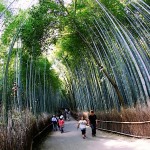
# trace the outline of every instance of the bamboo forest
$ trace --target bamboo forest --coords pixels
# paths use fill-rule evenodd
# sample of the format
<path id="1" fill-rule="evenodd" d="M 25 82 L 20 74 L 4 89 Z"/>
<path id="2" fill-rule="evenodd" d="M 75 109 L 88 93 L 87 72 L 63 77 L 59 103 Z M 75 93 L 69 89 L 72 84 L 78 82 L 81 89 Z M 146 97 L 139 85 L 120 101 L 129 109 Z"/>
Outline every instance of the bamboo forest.
<path id="1" fill-rule="evenodd" d="M 66 108 L 69 109 L 72 117 L 77 118 L 79 113 L 87 114 L 90 110 L 94 110 L 97 117 L 101 121 L 97 126 L 100 130 L 110 131 L 124 135 L 143 138 L 150 138 L 150 0 L 23 0 L 1 0 L 0 3 L 0 150 L 30 150 L 33 138 L 49 125 L 51 116 Z"/>

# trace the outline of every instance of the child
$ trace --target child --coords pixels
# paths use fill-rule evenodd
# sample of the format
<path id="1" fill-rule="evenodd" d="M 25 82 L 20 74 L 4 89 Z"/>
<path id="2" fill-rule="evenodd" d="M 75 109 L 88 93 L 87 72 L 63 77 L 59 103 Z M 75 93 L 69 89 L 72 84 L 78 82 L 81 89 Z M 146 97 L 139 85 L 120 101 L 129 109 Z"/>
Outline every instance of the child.
<path id="1" fill-rule="evenodd" d="M 60 116 L 60 118 L 58 122 L 60 129 L 61 133 L 65 132 L 64 131 L 63 129 L 64 127 L 64 123 L 63 116 Z"/>
<path id="2" fill-rule="evenodd" d="M 80 127 L 82 134 L 83 139 L 87 138 L 86 137 L 86 128 L 87 122 L 82 116 L 80 121 L 79 119 L 79 121 L 77 127 L 77 129 Z"/>

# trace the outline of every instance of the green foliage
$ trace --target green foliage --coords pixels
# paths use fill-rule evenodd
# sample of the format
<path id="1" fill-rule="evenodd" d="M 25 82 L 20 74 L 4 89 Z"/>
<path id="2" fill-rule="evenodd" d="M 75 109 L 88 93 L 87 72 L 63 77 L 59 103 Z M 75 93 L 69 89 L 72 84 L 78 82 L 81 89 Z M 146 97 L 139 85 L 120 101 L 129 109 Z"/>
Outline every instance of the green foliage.
<path id="1" fill-rule="evenodd" d="M 70 65 L 75 66 L 75 64 L 79 64 L 79 63 L 81 60 L 81 55 L 84 55 L 82 54 L 87 53 L 88 49 L 84 40 L 84 36 L 88 41 L 91 41 L 91 36 L 94 40 L 95 36 L 95 34 L 93 34 L 97 32 L 94 28 L 92 29 L 96 31 L 93 32 L 90 32 L 90 28 L 91 28 L 94 26 L 93 21 L 94 23 L 94 18 L 98 18 L 97 19 L 105 17 L 104 13 L 100 8 L 98 4 L 94 1 L 94 2 L 90 0 L 86 0 L 82 1 L 77 1 L 76 5 L 75 7 L 73 3 L 69 8 L 69 13 L 66 19 L 67 25 L 66 23 L 65 33 L 67 30 L 67 36 L 63 36 L 59 42 L 61 49 L 60 53 L 58 55 L 62 57 L 65 57 Z M 117 18 L 121 21 L 124 22 L 126 19 L 125 20 L 124 5 L 118 0 L 101 0 L 101 3 Z M 108 23 L 107 26 L 109 26 Z"/>
<path id="2" fill-rule="evenodd" d="M 6 10 L 8 9 L 4 6 L 6 5 L 3 5 L 0 1 L 0 11 L 4 16 L 4 18 L 7 18 L 11 16 L 11 14 L 9 10 Z M 1 16 L 1 15 L 0 14 L 0 16 Z"/>
<path id="3" fill-rule="evenodd" d="M 55 70 L 51 69 L 50 74 L 50 82 L 52 86 L 55 90 L 58 89 L 56 90 L 61 89 L 62 85 L 62 84 L 57 73 L 56 74 Z"/>
<path id="4" fill-rule="evenodd" d="M 5 10 L 5 6 L 4 5 L 0 3 L 0 12 L 3 12 Z"/>
<path id="5" fill-rule="evenodd" d="M 57 55 L 62 61 L 62 64 L 63 62 L 66 66 L 66 60 L 68 64 L 69 62 L 69 67 L 74 68 L 75 66 L 79 66 L 82 58 L 81 56 L 88 51 L 85 49 L 87 48 L 85 43 L 82 38 L 82 35 L 87 37 L 88 39 L 87 35 L 86 24 L 88 24 L 92 25 L 93 23 L 94 18 L 95 14 L 93 14 L 93 10 L 90 8 L 94 8 L 94 6 L 92 2 L 90 4 L 92 5 L 89 5 L 89 2 L 87 1 L 80 1 L 76 3 L 76 8 L 73 3 L 68 9 L 68 14 L 63 20 L 64 29 L 62 33 L 62 35 L 57 44 L 59 45 L 60 49 Z"/>
<path id="6" fill-rule="evenodd" d="M 78 33 L 71 33 L 65 36 L 63 36 L 59 42 L 59 47 L 60 45 L 61 49 L 58 53 L 57 56 L 61 58 L 59 59 L 62 59 L 64 64 L 66 65 L 66 59 L 72 67 L 79 65 L 80 62 L 82 57 L 81 56 L 83 52 L 85 46 L 83 42 Z"/>
<path id="7" fill-rule="evenodd" d="M 2 39 L 1 39 L 4 45 L 6 45 L 10 44 L 10 42 L 12 38 L 16 32 L 16 31 L 21 25 L 21 24 L 25 18 L 25 16 L 26 14 L 22 12 L 23 13 L 21 13 L 18 15 L 11 18 L 12 19 L 8 21 L 11 21 L 6 23 L 6 27 L 3 34 L 2 35 Z"/>
<path id="8" fill-rule="evenodd" d="M 47 59 L 42 57 L 38 57 L 35 62 L 35 70 L 40 71 L 40 72 L 41 79 L 44 79 L 44 71 L 46 75 L 46 81 L 48 81 L 50 85 L 53 85 L 51 86 L 55 89 L 57 89 L 61 87 L 61 83 L 56 72 L 54 72 L 56 71 L 52 69 L 52 64 L 49 63 Z M 44 83 L 44 80 L 43 81 Z"/>
<path id="9" fill-rule="evenodd" d="M 148 0 L 143 0 L 146 4 L 150 6 L 150 1 Z"/>
<path id="10" fill-rule="evenodd" d="M 41 51 L 41 47 L 43 46 L 44 40 L 48 38 L 50 39 L 53 35 L 50 34 L 54 32 L 50 32 L 50 30 L 54 30 L 53 31 L 58 27 L 58 22 L 57 22 L 59 15 L 59 8 L 57 4 L 51 1 L 40 1 L 40 4 L 37 6 L 32 8 L 30 12 L 29 11 L 29 16 L 27 20 L 22 29 L 22 33 L 21 34 L 23 41 L 24 46 L 28 49 L 29 53 L 31 53 L 36 56 L 40 55 Z M 34 52 L 33 49 L 32 49 L 34 46 Z"/>
<path id="11" fill-rule="evenodd" d="M 126 22 L 124 8 L 125 6 L 119 1 L 121 0 L 100 0 L 103 5 L 104 3 L 104 5 L 116 18 L 125 23 Z"/>
<path id="12" fill-rule="evenodd" d="M 52 64 L 45 58 L 41 56 L 34 58 L 33 63 L 33 69 L 34 71 L 32 72 L 36 71 L 37 79 L 37 84 L 39 81 L 38 77 L 40 74 L 41 83 L 44 84 L 44 72 L 46 75 L 46 82 L 47 82 L 55 89 L 57 89 L 61 87 L 61 83 L 57 74 L 53 69 L 50 68 L 52 68 Z M 26 79 L 26 72 L 30 72 L 28 71 L 27 70 L 27 62 L 28 64 L 28 68 L 29 70 L 30 61 L 31 59 L 27 53 L 25 54 L 23 54 L 22 59 L 22 80 L 24 85 L 25 85 Z"/>

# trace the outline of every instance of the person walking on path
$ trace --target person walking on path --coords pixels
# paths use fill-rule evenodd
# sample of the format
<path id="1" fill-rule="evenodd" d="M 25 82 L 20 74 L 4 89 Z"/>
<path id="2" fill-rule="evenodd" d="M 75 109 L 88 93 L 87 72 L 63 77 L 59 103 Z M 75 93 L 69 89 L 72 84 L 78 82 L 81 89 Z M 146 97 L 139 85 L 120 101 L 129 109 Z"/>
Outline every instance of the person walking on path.
<path id="1" fill-rule="evenodd" d="M 82 116 L 78 123 L 77 128 L 78 129 L 80 127 L 83 139 L 87 138 L 86 137 L 86 128 L 87 122 L 84 118 L 83 116 Z"/>
<path id="2" fill-rule="evenodd" d="M 90 111 L 89 120 L 89 124 L 91 128 L 92 132 L 92 135 L 93 137 L 96 136 L 96 130 L 97 120 L 97 116 L 95 114 L 93 110 Z"/>
<path id="3" fill-rule="evenodd" d="M 64 118 L 64 120 L 67 120 L 68 109 L 66 107 L 63 114 Z"/>
<path id="4" fill-rule="evenodd" d="M 69 122 L 70 120 L 70 110 L 68 108 L 68 112 L 66 114 L 66 118 Z"/>
<path id="5" fill-rule="evenodd" d="M 57 123 L 58 121 L 55 115 L 54 114 L 51 120 L 53 125 L 53 131 L 57 131 Z"/>
<path id="6" fill-rule="evenodd" d="M 59 120 L 58 121 L 59 127 L 62 134 L 64 131 L 63 127 L 64 129 L 64 123 L 63 116 L 61 115 Z"/>

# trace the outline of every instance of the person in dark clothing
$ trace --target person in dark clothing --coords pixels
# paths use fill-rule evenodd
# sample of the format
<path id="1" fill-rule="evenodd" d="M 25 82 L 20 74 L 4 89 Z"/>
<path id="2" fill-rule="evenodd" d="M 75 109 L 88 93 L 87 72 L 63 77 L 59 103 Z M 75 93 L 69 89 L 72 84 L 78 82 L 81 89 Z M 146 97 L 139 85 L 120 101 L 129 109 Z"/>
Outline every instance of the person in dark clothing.
<path id="1" fill-rule="evenodd" d="M 66 109 L 65 108 L 64 113 L 63 115 L 65 120 L 67 120 L 68 109 Z"/>
<path id="2" fill-rule="evenodd" d="M 90 111 L 89 120 L 89 124 L 92 130 L 92 135 L 93 137 L 96 136 L 96 127 L 97 121 L 97 117 L 94 112 L 93 110 Z"/>

